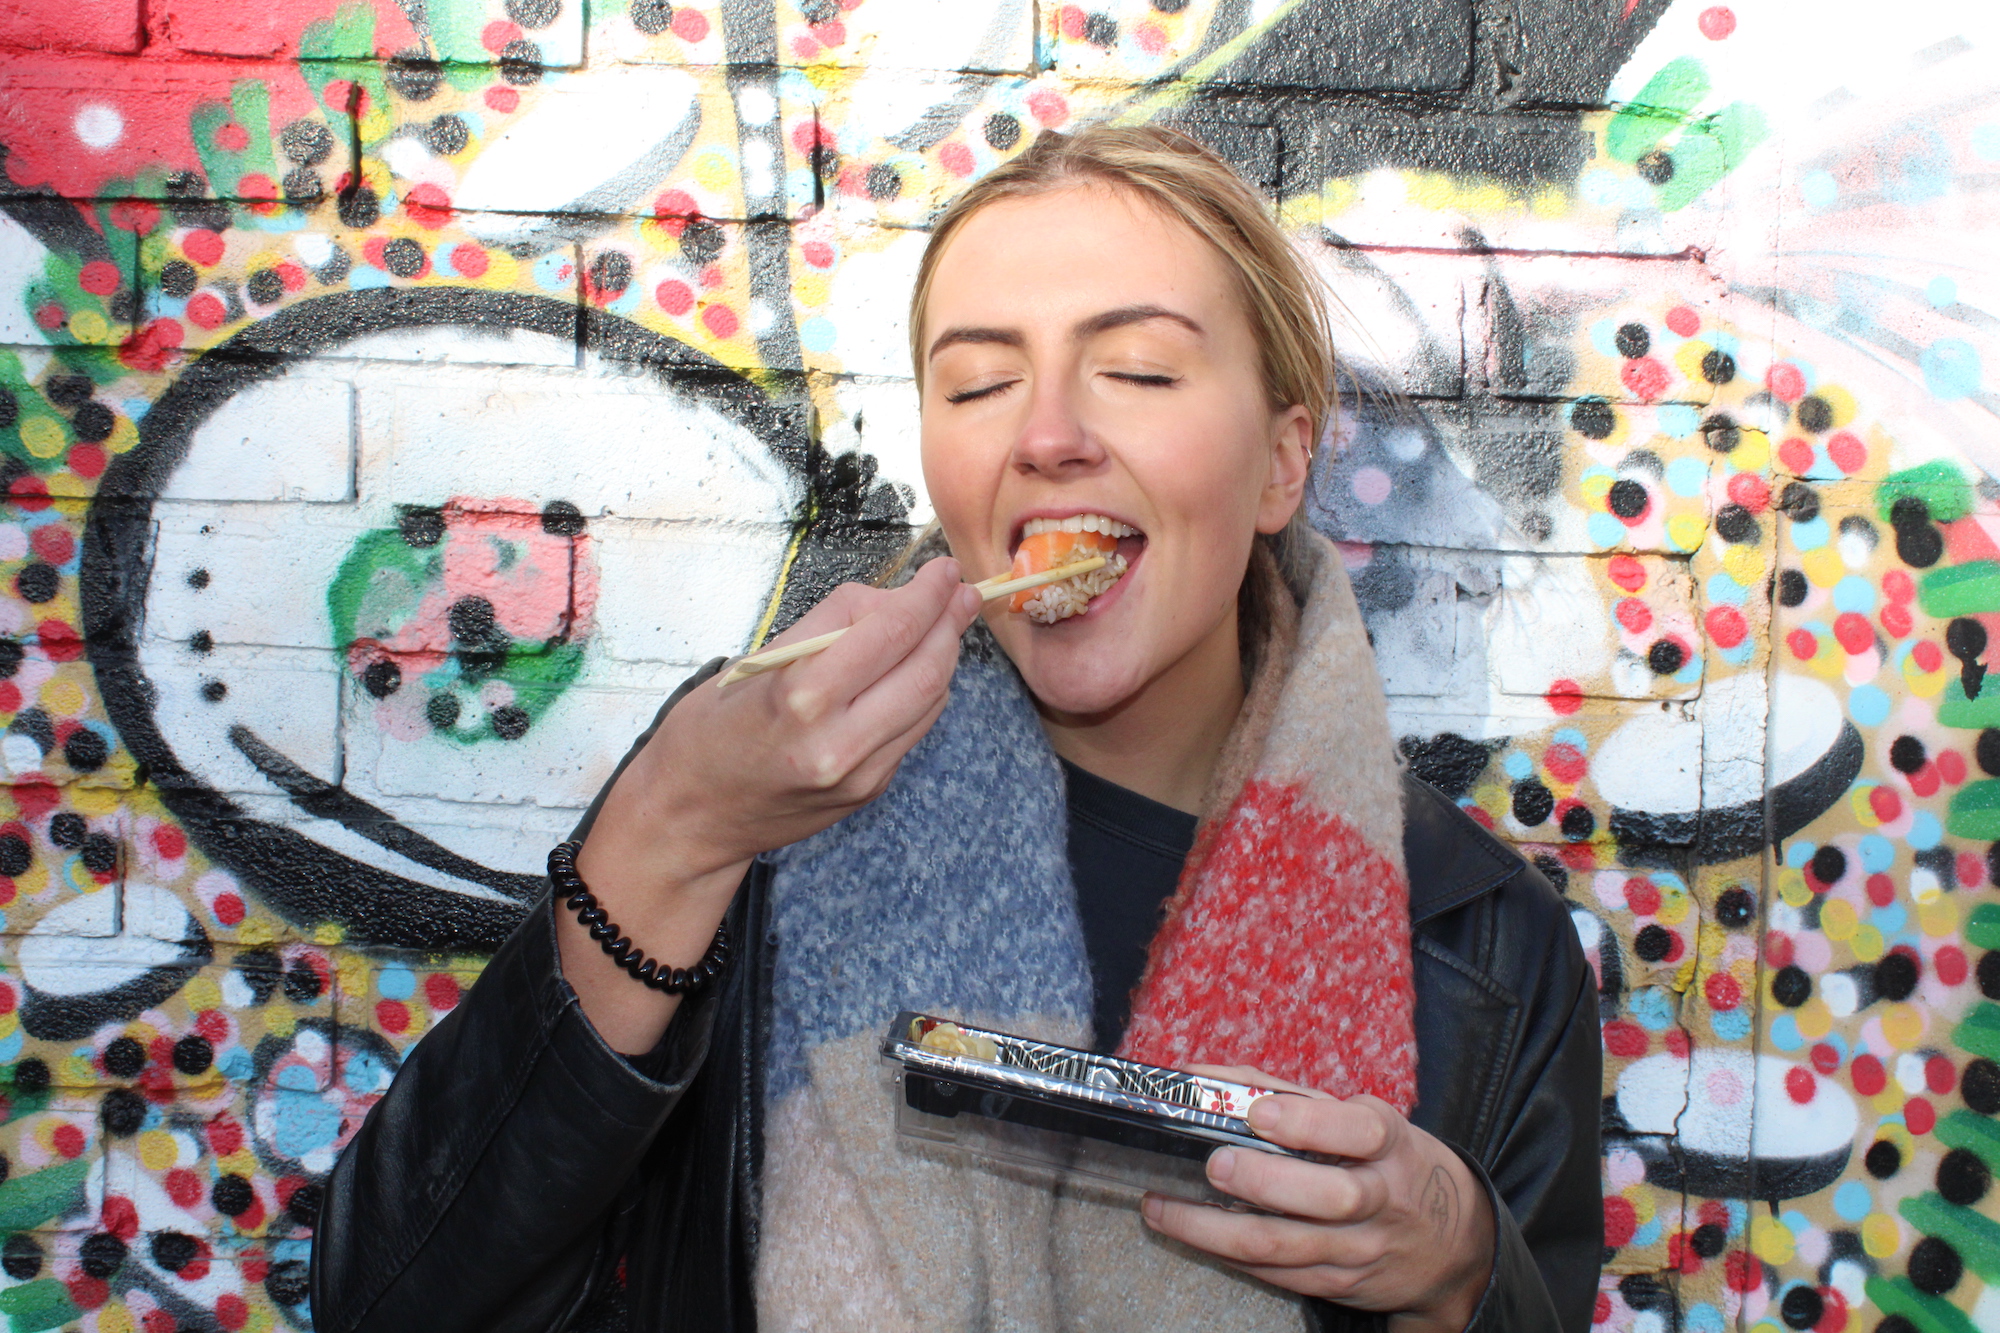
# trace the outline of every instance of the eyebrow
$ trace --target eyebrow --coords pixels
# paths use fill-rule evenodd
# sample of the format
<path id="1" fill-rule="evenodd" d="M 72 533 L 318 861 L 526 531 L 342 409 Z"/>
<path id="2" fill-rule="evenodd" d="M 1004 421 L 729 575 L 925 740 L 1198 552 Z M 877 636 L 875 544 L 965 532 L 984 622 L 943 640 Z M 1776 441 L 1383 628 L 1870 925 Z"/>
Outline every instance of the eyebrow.
<path id="1" fill-rule="evenodd" d="M 1151 320 L 1162 319 L 1180 324 L 1198 336 L 1205 336 L 1205 330 L 1197 321 L 1183 314 L 1157 305 L 1135 304 L 1104 311 L 1079 322 L 1072 330 L 1072 339 L 1081 341 L 1112 330 Z M 930 346 L 926 359 L 933 358 L 946 348 L 962 344 L 993 344 L 1016 347 L 1025 346 L 1025 338 L 1019 330 L 990 327 L 962 327 L 945 330 Z"/>

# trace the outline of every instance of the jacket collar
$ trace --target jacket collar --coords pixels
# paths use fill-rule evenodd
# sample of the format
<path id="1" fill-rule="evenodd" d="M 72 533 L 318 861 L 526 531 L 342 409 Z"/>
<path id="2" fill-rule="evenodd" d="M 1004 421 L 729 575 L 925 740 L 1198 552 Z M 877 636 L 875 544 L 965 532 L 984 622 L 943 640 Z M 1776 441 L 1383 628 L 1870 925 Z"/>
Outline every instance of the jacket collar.
<path id="1" fill-rule="evenodd" d="M 1469 817 L 1453 801 L 1423 781 L 1406 773 L 1403 778 L 1404 814 L 1403 847 L 1408 878 L 1410 918 L 1413 926 L 1458 908 L 1505 883 L 1522 868 L 1522 860 Z"/>

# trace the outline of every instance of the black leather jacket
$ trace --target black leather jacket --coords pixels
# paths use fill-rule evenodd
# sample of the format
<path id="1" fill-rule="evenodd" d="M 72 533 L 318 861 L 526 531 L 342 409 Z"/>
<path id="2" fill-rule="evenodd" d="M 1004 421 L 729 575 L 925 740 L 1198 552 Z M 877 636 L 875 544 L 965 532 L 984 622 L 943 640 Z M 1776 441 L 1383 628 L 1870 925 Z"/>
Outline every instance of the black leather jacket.
<path id="1" fill-rule="evenodd" d="M 601 1041 L 559 972 L 553 911 L 545 899 L 499 951 L 465 999 L 416 1046 L 330 1176 L 313 1248 L 311 1306 L 318 1332 L 489 1333 L 626 1328 L 636 1333 L 755 1329 L 752 1270 L 756 1250 L 764 1003 L 776 940 L 766 925 L 767 872 L 754 867 L 729 913 L 738 953 L 718 990 L 681 1008 L 658 1050 L 631 1062 Z M 1419 1094 L 1412 1121 L 1455 1147 L 1488 1185 L 1499 1224 L 1493 1277 L 1471 1329 L 1483 1333 L 1583 1333 L 1590 1325 L 1600 1259 L 1599 1117 L 1601 1065 L 1595 988 L 1565 906 L 1544 878 L 1432 788 L 1407 778 L 1405 851 L 1411 887 Z M 1377 1329 L 1383 1321 L 1314 1301 L 1308 1319 L 1322 1331 Z"/>

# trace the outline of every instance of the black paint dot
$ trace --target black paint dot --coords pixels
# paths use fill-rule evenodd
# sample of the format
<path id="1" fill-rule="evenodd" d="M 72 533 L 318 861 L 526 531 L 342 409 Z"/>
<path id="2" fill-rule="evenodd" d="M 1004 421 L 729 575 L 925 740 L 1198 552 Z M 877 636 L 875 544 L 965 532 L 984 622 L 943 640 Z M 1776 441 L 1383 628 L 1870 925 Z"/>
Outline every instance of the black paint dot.
<path id="1" fill-rule="evenodd" d="M 90 401 L 79 405 L 72 418 L 72 432 L 77 440 L 87 443 L 98 443 L 108 438 L 116 424 L 116 415 L 104 404 L 94 401 Z"/>
<path id="2" fill-rule="evenodd" d="M 24 650 L 19 642 L 11 639 L 0 638 L 0 679 L 9 679 L 16 675 L 24 658 Z"/>
<path id="3" fill-rule="evenodd" d="M 1938 1237 L 1925 1236 L 1913 1248 L 1908 1259 L 1907 1273 L 1912 1284 L 1927 1294 L 1940 1297 L 1952 1290 L 1963 1276 L 1963 1260 L 1954 1247 Z"/>
<path id="4" fill-rule="evenodd" d="M 1864 1154 L 1864 1167 L 1872 1177 L 1879 1180 L 1889 1179 L 1900 1171 L 1903 1161 L 1901 1149 L 1892 1141 L 1885 1139 L 1877 1139 Z"/>
<path id="5" fill-rule="evenodd" d="M 280 145 L 287 159 L 303 167 L 317 166 L 328 159 L 336 144 L 328 127 L 317 120 L 300 119 L 286 125 L 280 135 Z"/>
<path id="6" fill-rule="evenodd" d="M 114 1077 L 128 1079 L 135 1077 L 143 1070 L 148 1062 L 146 1049 L 139 1041 L 129 1036 L 120 1036 L 107 1044 L 102 1056 L 104 1070 Z"/>
<path id="7" fill-rule="evenodd" d="M 1778 600 L 1784 607 L 1798 607 L 1806 599 L 1809 590 L 1807 581 L 1801 571 L 1793 569 L 1786 569 L 1779 572 L 1777 588 Z"/>
<path id="8" fill-rule="evenodd" d="M 17 834 L 0 835 L 0 875 L 11 877 L 19 876 L 28 870 L 33 860 L 31 849 L 26 840 Z"/>
<path id="9" fill-rule="evenodd" d="M 211 1198 L 216 1211 L 225 1216 L 237 1216 L 248 1210 L 255 1201 L 254 1189 L 248 1180 L 242 1176 L 234 1174 L 224 1174 L 217 1179 L 212 1189 Z"/>
<path id="10" fill-rule="evenodd" d="M 1711 1259 L 1722 1253 L 1727 1245 L 1727 1234 L 1723 1227 L 1711 1223 L 1698 1226 L 1690 1238 L 1690 1246 L 1697 1255 L 1705 1259 Z"/>
<path id="11" fill-rule="evenodd" d="M 576 505 L 566 500 L 554 500 L 545 505 L 541 513 L 541 522 L 544 531 L 552 535 L 572 537 L 582 533 L 586 526 L 586 521 Z"/>
<path id="12" fill-rule="evenodd" d="M 1642 960 L 1649 963 L 1657 963 L 1667 958 L 1671 952 L 1674 938 L 1670 931 L 1656 923 L 1643 927 L 1634 938 L 1633 945 L 1635 954 Z"/>
<path id="13" fill-rule="evenodd" d="M 91 833 L 85 838 L 80 854 L 80 858 L 85 868 L 95 874 L 111 874 L 117 869 L 119 858 L 119 843 L 106 833 Z"/>
<path id="14" fill-rule="evenodd" d="M 1918 983 L 1920 970 L 1914 958 L 1908 952 L 1896 951 L 1885 955 L 1875 966 L 1873 976 L 1874 987 L 1877 994 L 1892 1001 L 1899 1002 L 1908 998 Z"/>
<path id="15" fill-rule="evenodd" d="M 1818 516 L 1820 509 L 1819 497 L 1812 487 L 1801 481 L 1790 481 L 1781 490 L 1776 507 L 1795 522 L 1809 522 Z"/>
<path id="16" fill-rule="evenodd" d="M 380 196 L 371 188 L 364 185 L 345 190 L 338 196 L 337 213 L 342 223 L 350 228 L 365 229 L 372 226 L 380 219 Z"/>
<path id="17" fill-rule="evenodd" d="M 1891 766 L 1896 770 L 1905 774 L 1913 774 L 1920 770 L 1927 759 L 1926 748 L 1918 737 L 1903 735 L 1896 738 L 1891 745 L 1889 755 Z"/>
<path id="18" fill-rule="evenodd" d="M 1607 501 L 1610 511 L 1619 518 L 1630 519 L 1637 518 L 1645 512 L 1650 502 L 1649 494 L 1643 484 L 1631 478 L 1622 478 L 1612 484 L 1607 495 Z"/>
<path id="19" fill-rule="evenodd" d="M 456 696 L 447 692 L 432 693 L 425 703 L 425 715 L 427 723 L 435 730 L 447 730 L 456 724 L 461 712 L 461 704 Z"/>
<path id="20" fill-rule="evenodd" d="M 296 209 L 305 210 L 316 207 L 325 197 L 325 184 L 317 173 L 307 167 L 296 167 L 283 176 L 281 184 L 284 197 L 288 205 Z"/>
<path id="21" fill-rule="evenodd" d="M 444 114 L 435 119 L 423 130 L 423 138 L 428 147 L 438 155 L 448 157 L 456 155 L 467 147 L 470 139 L 469 130 L 464 120 L 456 114 Z"/>
<path id="22" fill-rule="evenodd" d="M 885 163 L 878 163 L 869 167 L 865 179 L 865 188 L 870 198 L 879 201 L 893 200 L 901 193 L 903 186 L 902 178 L 893 166 Z"/>
<path id="23" fill-rule="evenodd" d="M 1573 842 L 1586 841 L 1596 830 L 1596 819 L 1589 807 L 1579 804 L 1571 807 L 1563 813 L 1559 822 L 1559 828 L 1566 839 Z"/>
<path id="24" fill-rule="evenodd" d="M 1968 1062 L 1961 1077 L 1960 1094 L 1967 1107 L 1981 1114 L 1990 1116 L 2000 1112 L 2000 1066 L 1984 1056 Z"/>
<path id="25" fill-rule="evenodd" d="M 210 679 L 204 682 L 199 689 L 204 700 L 210 703 L 219 703 L 226 697 L 228 692 L 226 684 L 219 680 Z"/>
<path id="26" fill-rule="evenodd" d="M 1833 415 L 1831 405 L 1823 398 L 1816 395 L 1810 395 L 1800 400 L 1794 409 L 1795 419 L 1801 428 L 1811 433 L 1822 433 L 1832 425 Z"/>
<path id="27" fill-rule="evenodd" d="M 1780 1303 L 1781 1318 L 1787 1327 L 1797 1330 L 1812 1329 L 1824 1314 L 1824 1301 L 1818 1291 L 1807 1285 L 1796 1285 L 1786 1292 Z"/>
<path id="28" fill-rule="evenodd" d="M 1722 507 L 1716 514 L 1715 523 L 1716 532 L 1726 541 L 1735 544 L 1754 543 L 1761 537 L 1761 527 L 1747 509 L 1740 505 L 1730 504 Z"/>
<path id="29" fill-rule="evenodd" d="M 323 1205 L 323 1189 L 318 1183 L 308 1182 L 296 1187 L 287 1203 L 287 1211 L 301 1226 L 315 1227 Z"/>
<path id="30" fill-rule="evenodd" d="M 505 705 L 493 710 L 490 716 L 491 726 L 496 735 L 505 740 L 515 740 L 526 734 L 530 725 L 530 718 L 525 709 L 515 705 Z"/>
<path id="31" fill-rule="evenodd" d="M 1976 980 L 1982 995 L 1989 999 L 2000 1001 L 2000 950 L 1989 950 L 1982 955 L 1975 971 Z"/>
<path id="32" fill-rule="evenodd" d="M 1735 378 L 1737 371 L 1736 363 L 1729 354 L 1716 350 L 1711 350 L 1703 356 L 1700 366 L 1700 372 L 1707 382 L 1718 385 L 1727 384 Z"/>
<path id="33" fill-rule="evenodd" d="M 1599 397 L 1587 397 L 1577 401 L 1572 407 L 1569 418 L 1571 427 L 1586 438 L 1601 440 L 1609 437 L 1615 429 L 1616 419 L 1612 406 L 1607 400 Z"/>
<path id="34" fill-rule="evenodd" d="M 1749 925 L 1755 919 L 1756 905 L 1753 896 L 1743 887 L 1735 886 L 1724 891 L 1718 898 L 1716 908 L 1717 918 L 1726 928 L 1737 929 Z"/>
<path id="35" fill-rule="evenodd" d="M 508 43 L 501 52 L 500 67 L 501 77 L 506 83 L 516 86 L 532 86 L 542 78 L 541 51 L 536 43 L 522 39 Z"/>
<path id="36" fill-rule="evenodd" d="M 176 1069 L 189 1076 L 197 1076 L 205 1072 L 214 1064 L 214 1053 L 212 1043 L 206 1038 L 197 1033 L 190 1033 L 180 1038 L 173 1047 L 172 1061 Z"/>
<path id="37" fill-rule="evenodd" d="M 592 261 L 590 273 L 591 284 L 599 292 L 611 297 L 623 293 L 630 285 L 632 274 L 632 263 L 630 257 L 619 251 L 612 250 L 600 253 Z"/>
<path id="38" fill-rule="evenodd" d="M 1795 1008 L 1803 1004 L 1810 998 L 1812 991 L 1812 982 L 1809 974 L 1796 965 L 1788 965 L 1777 972 L 1772 981 L 1773 997 L 1785 1007 Z"/>
<path id="39" fill-rule="evenodd" d="M 468 596 L 458 600 L 449 608 L 447 616 L 450 633 L 454 642 L 475 647 L 485 647 L 492 641 L 498 629 L 493 606 L 486 598 Z"/>
<path id="40" fill-rule="evenodd" d="M 1931 514 L 1927 504 L 1921 497 L 1905 495 L 1896 499 L 1891 506 L 1890 522 L 1895 532 L 1898 555 L 1905 563 L 1917 568 L 1929 568 L 1943 555 L 1943 538 L 1931 522 Z"/>
<path id="41" fill-rule="evenodd" d="M 386 65 L 386 74 L 391 88 L 400 96 L 411 101 L 426 101 L 435 93 L 443 74 L 441 63 L 428 57 L 420 48 L 408 48 L 396 54 Z"/>
<path id="42" fill-rule="evenodd" d="M 59 848 L 71 850 L 81 846 L 89 831 L 87 822 L 83 816 L 73 811 L 65 811 L 57 814 L 51 819 L 49 833 L 50 841 Z"/>
<path id="43" fill-rule="evenodd" d="M 1810 861 L 1811 871 L 1821 884 L 1830 885 L 1837 883 L 1845 873 L 1847 866 L 1846 854 L 1837 846 L 1829 844 L 1817 848 Z"/>
<path id="44" fill-rule="evenodd" d="M 186 1234 L 172 1231 L 161 1231 L 151 1237 L 150 1252 L 154 1264 L 168 1273 L 178 1274 L 200 1254 L 200 1245 L 195 1238 Z"/>
<path id="45" fill-rule="evenodd" d="M 325 984 L 318 971 L 305 959 L 299 959 L 285 972 L 283 984 L 286 997 L 296 1004 L 307 1004 L 317 999 L 323 991 Z"/>
<path id="46" fill-rule="evenodd" d="M 633 23 L 640 31 L 649 35 L 658 35 L 666 31 L 672 23 L 673 11 L 667 0 L 632 0 L 631 15 Z"/>
<path id="47" fill-rule="evenodd" d="M 686 223 L 679 239 L 681 253 L 687 261 L 699 267 L 715 262 L 725 248 L 726 237 L 721 227 L 707 218 L 693 218 Z"/>
<path id="48" fill-rule="evenodd" d="M 287 1259 L 272 1265 L 265 1279 L 265 1289 L 276 1304 L 286 1307 L 295 1307 L 305 1301 L 310 1291 L 309 1267 L 307 1261 L 300 1259 Z"/>
<path id="49" fill-rule="evenodd" d="M 1554 798 L 1547 786 L 1537 779 L 1529 778 L 1515 783 L 1512 793 L 1512 810 L 1514 818 L 1525 827 L 1535 827 L 1546 821 L 1554 810 Z"/>
<path id="50" fill-rule="evenodd" d="M 1110 15 L 1099 12 L 1087 15 L 1083 27 L 1084 40 L 1092 45 L 1107 48 L 1115 44 L 1118 36 L 1118 26 L 1116 20 Z"/>
<path id="51" fill-rule="evenodd" d="M 43 394 L 52 405 L 65 410 L 72 409 L 89 400 L 94 388 L 93 382 L 88 376 L 71 374 L 57 374 L 49 377 L 43 385 Z"/>
<path id="52" fill-rule="evenodd" d="M 436 508 L 411 506 L 402 508 L 398 514 L 398 529 L 405 543 L 413 548 L 424 549 L 435 545 L 442 539 L 444 528 L 442 511 Z"/>
<path id="53" fill-rule="evenodd" d="M 311 270 L 317 282 L 325 286 L 333 286 L 344 283 L 352 269 L 352 260 L 346 251 L 336 246 L 331 249 L 328 259 L 319 267 Z"/>
<path id="54" fill-rule="evenodd" d="M 87 1275 L 100 1279 L 109 1278 L 121 1268 L 127 1256 L 127 1245 L 115 1235 L 107 1232 L 97 1232 L 86 1237 L 79 1249 L 80 1266 Z"/>
<path id="55" fill-rule="evenodd" d="M 1977 1154 L 1965 1148 L 1953 1148 L 1940 1162 L 1936 1177 L 1937 1190 L 1949 1203 L 1964 1207 L 1974 1206 L 1983 1199 L 1991 1186 L 1992 1172 L 1986 1161 Z"/>
<path id="56" fill-rule="evenodd" d="M 986 119 L 983 129 L 984 137 L 989 146 L 998 151 L 1005 151 L 1012 148 L 1021 138 L 1021 124 L 1014 116 L 1004 113 L 995 113 Z"/>
<path id="57" fill-rule="evenodd" d="M 43 1266 L 43 1249 L 32 1235 L 19 1231 L 9 1236 L 0 1248 L 0 1270 L 18 1281 L 29 1281 L 38 1276 Z"/>
<path id="58" fill-rule="evenodd" d="M 1741 442 L 1741 429 L 1732 417 L 1725 413 L 1716 413 L 1705 419 L 1700 428 L 1706 444 L 1714 452 L 1725 454 L 1732 452 Z"/>
<path id="59" fill-rule="evenodd" d="M 1874 1333 L 1923 1333 L 1911 1321 L 1899 1314 L 1891 1314 L 1876 1325 Z"/>
<path id="60" fill-rule="evenodd" d="M 47 1090 L 51 1081 L 51 1075 L 47 1064 L 39 1058 L 32 1057 L 20 1061 L 14 1066 L 10 1080 L 18 1093 L 33 1095 Z"/>
<path id="61" fill-rule="evenodd" d="M 1656 186 L 1663 185 L 1672 179 L 1675 173 L 1675 166 L 1671 155 L 1660 149 L 1654 149 L 1641 156 L 1634 165 L 1643 179 Z"/>
<path id="62" fill-rule="evenodd" d="M 1987 647 L 1988 638 L 1985 628 L 1976 620 L 1966 617 L 1961 617 L 1951 621 L 1947 627 L 1945 640 L 1947 651 L 1955 658 L 1968 663 L 1976 659 Z"/>
<path id="63" fill-rule="evenodd" d="M 559 17 L 561 10 L 561 0 L 507 0 L 505 7 L 508 16 L 523 28 L 538 29 L 547 27 Z"/>
<path id="64" fill-rule="evenodd" d="M 129 1137 L 138 1132 L 146 1118 L 147 1108 L 144 1098 L 130 1087 L 115 1087 L 105 1094 L 100 1103 L 100 1120 L 106 1132 L 114 1137 Z"/>
<path id="65" fill-rule="evenodd" d="M 198 591 L 206 589 L 211 583 L 211 574 L 204 568 L 195 568 L 186 577 L 186 582 L 189 587 Z"/>
<path id="66" fill-rule="evenodd" d="M 93 772 L 102 767 L 109 755 L 109 745 L 98 732 L 88 727 L 77 727 L 63 744 L 64 761 L 76 772 Z"/>
<path id="67" fill-rule="evenodd" d="M 1636 323 L 1627 323 L 1618 328 L 1614 336 L 1615 345 L 1620 354 L 1630 360 L 1645 356 L 1650 349 L 1650 335 L 1643 325 Z"/>
<path id="68" fill-rule="evenodd" d="M 383 264 L 390 273 L 398 277 L 409 278 L 417 276 L 423 271 L 426 261 L 425 253 L 420 243 L 408 237 L 397 237 L 385 243 L 382 253 Z"/>
<path id="69" fill-rule="evenodd" d="M 199 655 L 206 655 L 212 652 L 214 648 L 214 642 L 212 634 L 206 630 L 200 630 L 191 635 L 188 644 L 190 650 Z"/>
<path id="70" fill-rule="evenodd" d="M 279 985 L 282 975 L 282 965 L 277 955 L 269 950 L 254 950 L 239 955 L 234 967 L 251 993 L 253 1006 L 260 1007 L 268 1001 Z"/>
<path id="71" fill-rule="evenodd" d="M 24 601 L 34 604 L 43 604 L 53 599 L 59 590 L 60 582 L 59 574 L 53 566 L 40 562 L 35 562 L 27 565 L 17 573 L 15 583 L 17 591 Z"/>
<path id="72" fill-rule="evenodd" d="M 379 659 L 370 663 L 363 673 L 362 682 L 367 692 L 377 699 L 386 698 L 397 691 L 401 683 L 401 674 L 399 665 L 391 659 Z"/>
<path id="73" fill-rule="evenodd" d="M 1686 663 L 1686 651 L 1678 642 L 1668 639 L 1662 639 L 1652 644 L 1647 653 L 1647 664 L 1656 675 L 1669 676 L 1680 670 Z"/>

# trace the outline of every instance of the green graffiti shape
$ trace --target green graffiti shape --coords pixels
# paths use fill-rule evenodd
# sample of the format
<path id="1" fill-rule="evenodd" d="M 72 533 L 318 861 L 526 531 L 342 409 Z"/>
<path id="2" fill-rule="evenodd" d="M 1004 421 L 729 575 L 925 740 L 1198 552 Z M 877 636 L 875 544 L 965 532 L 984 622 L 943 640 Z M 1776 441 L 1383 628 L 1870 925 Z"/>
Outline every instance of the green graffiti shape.
<path id="1" fill-rule="evenodd" d="M 61 1326 L 79 1318 L 82 1312 L 74 1305 L 64 1284 L 54 1278 L 43 1278 L 0 1291 L 0 1313 L 6 1316 L 11 1333 L 37 1333 Z"/>
<path id="2" fill-rule="evenodd" d="M 2000 1006 L 1983 1001 L 1954 1030 L 1952 1037 L 1954 1043 L 1976 1055 L 1991 1059 L 2000 1059 Z"/>
<path id="3" fill-rule="evenodd" d="M 1949 1148 L 1962 1148 L 1977 1154 L 1994 1170 L 2000 1171 L 2000 1126 L 1972 1111 L 1962 1109 L 1953 1112 L 1937 1124 L 1935 1131 L 1936 1137 Z"/>
<path id="4" fill-rule="evenodd" d="M 1706 117 L 1691 121 L 1693 109 L 1710 93 L 1710 81 L 1700 61 L 1683 56 L 1665 65 L 1607 125 L 1605 151 L 1615 160 L 1631 163 L 1666 144 L 1675 131 L 1681 131 L 1678 140 L 1667 147 L 1672 174 L 1658 185 L 1657 200 L 1662 211 L 1671 212 L 1686 206 L 1746 160 L 1750 152 L 1769 134 L 1763 115 L 1750 104 L 1735 102 Z"/>
<path id="5" fill-rule="evenodd" d="M 89 1161 L 76 1158 L 27 1175 L 10 1179 L 0 1186 L 0 1232 L 28 1229 L 81 1207 L 83 1185 L 89 1171 Z"/>
<path id="6" fill-rule="evenodd" d="M 1954 1246 L 1970 1268 L 1990 1283 L 2000 1276 L 2000 1224 L 1969 1209 L 1948 1203 L 1935 1192 L 1901 1200 L 1898 1211 L 1922 1233 L 1940 1237 Z"/>
<path id="7" fill-rule="evenodd" d="M 2000 840 L 2000 780 L 1987 779 L 1968 784 L 1951 798 L 1946 828 L 1954 835 L 1988 841 Z M 1990 691 L 1982 691 L 1983 698 Z"/>
<path id="8" fill-rule="evenodd" d="M 2000 904 L 1984 903 L 1975 908 L 1968 922 L 1965 935 L 1969 943 L 1981 949 L 2000 949 Z"/>
<path id="9" fill-rule="evenodd" d="M 1968 1317 L 1946 1301 L 1920 1292 L 1904 1277 L 1889 1279 L 1871 1275 L 1866 1281 L 1865 1288 L 1869 1300 L 1885 1315 L 1902 1315 L 1925 1333 L 1979 1333 Z"/>
<path id="10" fill-rule="evenodd" d="M 1615 115 L 1606 131 L 1606 150 L 1616 161 L 1633 162 L 1659 145 L 1664 138 L 1685 123 L 1689 113 L 1709 94 L 1710 82 L 1700 61 L 1683 55 L 1667 64 L 1647 82 L 1630 104 Z"/>
<path id="11" fill-rule="evenodd" d="M 2000 611 L 2000 561 L 1980 560 L 1936 570 L 1924 575 L 1919 587 L 1919 603 L 1926 615 L 1942 619 Z"/>
<path id="12" fill-rule="evenodd" d="M 1924 503 L 1932 520 L 1939 522 L 1951 522 L 1967 516 L 1972 510 L 1972 492 L 1960 470 L 1948 461 L 1938 460 L 1920 466 L 1891 474 L 1881 482 L 1877 492 L 1878 516 L 1884 522 L 1891 522 L 1894 505 L 1905 498 L 1916 498 Z"/>

